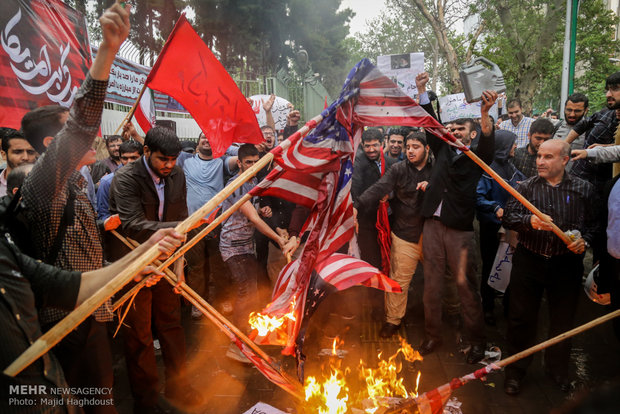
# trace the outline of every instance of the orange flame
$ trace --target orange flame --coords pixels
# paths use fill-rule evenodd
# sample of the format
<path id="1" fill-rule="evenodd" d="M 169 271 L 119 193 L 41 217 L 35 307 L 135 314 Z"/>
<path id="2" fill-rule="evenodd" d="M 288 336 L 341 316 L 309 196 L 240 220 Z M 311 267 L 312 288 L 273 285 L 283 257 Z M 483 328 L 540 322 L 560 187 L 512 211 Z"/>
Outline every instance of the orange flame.
<path id="1" fill-rule="evenodd" d="M 273 332 L 277 332 L 281 328 L 287 320 L 294 321 L 296 320 L 294 311 L 295 307 L 295 296 L 291 303 L 290 312 L 280 317 L 271 316 L 255 312 L 250 313 L 249 318 L 249 325 L 258 332 L 258 335 L 264 337 Z"/>
<path id="2" fill-rule="evenodd" d="M 412 348 L 404 339 L 400 338 L 401 346 L 394 354 L 386 360 L 382 359 L 382 354 L 378 353 L 378 361 L 377 368 L 367 367 L 364 361 L 360 359 L 359 374 L 363 384 L 361 391 L 352 399 L 349 394 L 349 386 L 346 381 L 347 370 L 343 371 L 334 361 L 330 359 L 330 375 L 323 375 L 323 383 L 319 382 L 315 377 L 308 377 L 305 387 L 307 404 L 320 414 L 328 414 L 345 413 L 348 409 L 347 403 L 351 406 L 363 406 L 366 414 L 374 414 L 379 408 L 388 406 L 387 397 L 395 397 L 408 398 L 417 396 L 421 373 L 418 372 L 414 391 L 406 388 L 403 378 L 399 376 L 402 369 L 402 364 L 396 360 L 400 353 L 404 359 L 410 362 L 423 359 L 419 353 Z M 337 355 L 338 337 L 332 344 L 332 355 Z"/>

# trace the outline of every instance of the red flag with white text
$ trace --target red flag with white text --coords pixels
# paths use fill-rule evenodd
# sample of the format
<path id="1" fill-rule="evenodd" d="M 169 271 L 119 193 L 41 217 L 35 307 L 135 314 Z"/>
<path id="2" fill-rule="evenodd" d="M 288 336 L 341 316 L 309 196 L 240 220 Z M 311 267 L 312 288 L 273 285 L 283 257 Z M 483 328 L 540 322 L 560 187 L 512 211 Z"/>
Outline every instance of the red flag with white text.
<path id="1" fill-rule="evenodd" d="M 146 81 L 148 87 L 166 94 L 177 100 L 193 117 L 210 142 L 214 157 L 222 156 L 233 142 L 258 144 L 264 140 L 251 106 L 238 88 L 234 81 L 204 42 L 190 25 L 185 16 L 181 15 L 163 48 Z"/>
<path id="2" fill-rule="evenodd" d="M 0 5 L 0 126 L 19 129 L 23 115 L 29 111 L 40 106 L 58 104 L 64 107 L 70 107 L 77 91 L 84 79 L 92 61 L 85 20 L 82 15 L 59 0 L 36 1 L 32 0 L 3 0 Z"/>

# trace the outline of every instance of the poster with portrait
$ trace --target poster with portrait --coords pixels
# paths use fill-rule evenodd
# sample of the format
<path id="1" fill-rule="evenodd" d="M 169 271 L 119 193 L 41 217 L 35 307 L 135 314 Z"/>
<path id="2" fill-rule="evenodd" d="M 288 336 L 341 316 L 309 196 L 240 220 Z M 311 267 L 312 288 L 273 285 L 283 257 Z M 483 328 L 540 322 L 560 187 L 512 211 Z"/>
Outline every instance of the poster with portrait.
<path id="1" fill-rule="evenodd" d="M 70 106 L 91 64 L 91 56 L 85 20 L 82 15 L 59 0 L 38 1 L 34 0 L 3 0 L 0 4 L 0 84 L 2 85 L 0 97 L 0 126 L 4 127 L 19 128 L 21 119 L 28 111 L 39 106 L 56 104 L 66 107 Z"/>
<path id="2" fill-rule="evenodd" d="M 409 96 L 413 98 L 417 97 L 417 89 L 415 83 L 415 78 L 419 73 L 424 72 L 424 53 L 409 53 L 393 55 L 377 56 L 377 67 L 382 73 L 390 78 Z"/>

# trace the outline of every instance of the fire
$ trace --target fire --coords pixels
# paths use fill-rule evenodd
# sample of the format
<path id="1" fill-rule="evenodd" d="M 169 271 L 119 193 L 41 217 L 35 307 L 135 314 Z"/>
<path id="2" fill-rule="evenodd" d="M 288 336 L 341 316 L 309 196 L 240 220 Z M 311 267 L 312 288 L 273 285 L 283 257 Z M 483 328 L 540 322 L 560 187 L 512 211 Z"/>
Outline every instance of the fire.
<path id="1" fill-rule="evenodd" d="M 359 368 L 359 377 L 362 383 L 361 390 L 355 394 L 350 393 L 350 387 L 347 382 L 347 370 L 341 370 L 338 359 L 330 358 L 329 375 L 323 375 L 323 382 L 319 382 L 315 377 L 308 377 L 305 387 L 307 405 L 320 414 L 345 413 L 349 406 L 364 407 L 364 413 L 373 414 L 381 407 L 387 407 L 389 397 L 408 398 L 417 396 L 421 373 L 418 372 L 414 389 L 408 389 L 404 383 L 404 378 L 400 375 L 403 366 L 397 355 L 401 354 L 404 359 L 410 362 L 423 359 L 419 353 L 412 348 L 404 339 L 400 338 L 401 346 L 394 355 L 390 356 L 387 360 L 383 359 L 381 353 L 378 354 L 377 368 L 368 367 L 364 361 L 360 359 Z M 337 355 L 338 337 L 332 344 L 332 357 Z"/>
<path id="2" fill-rule="evenodd" d="M 259 336 L 264 337 L 273 332 L 275 332 L 282 327 L 287 320 L 291 321 L 295 321 L 296 319 L 294 311 L 295 307 L 295 297 L 291 303 L 290 312 L 280 317 L 271 316 L 255 312 L 250 313 L 249 318 L 249 323 L 252 328 L 256 330 Z"/>
<path id="3" fill-rule="evenodd" d="M 347 412 L 347 404 L 349 397 L 348 395 L 349 389 L 346 384 L 343 372 L 338 369 L 334 369 L 329 377 L 321 384 L 318 383 L 315 377 L 308 377 L 306 385 L 306 401 L 312 406 L 317 408 L 319 414 L 343 414 Z"/>

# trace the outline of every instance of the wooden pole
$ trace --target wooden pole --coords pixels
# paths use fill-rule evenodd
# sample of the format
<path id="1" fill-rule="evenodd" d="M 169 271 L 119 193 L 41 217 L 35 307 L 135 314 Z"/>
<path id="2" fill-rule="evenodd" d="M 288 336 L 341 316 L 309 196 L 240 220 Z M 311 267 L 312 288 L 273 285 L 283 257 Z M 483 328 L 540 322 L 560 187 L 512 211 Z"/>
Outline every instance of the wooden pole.
<path id="1" fill-rule="evenodd" d="M 106 301 L 124 286 L 138 273 L 157 258 L 160 254 L 157 245 L 154 245 L 137 259 L 129 266 L 96 292 L 57 324 L 40 337 L 3 371 L 5 375 L 14 376 L 18 374 L 49 350 L 61 340 Z M 198 223 L 244 183 L 251 178 L 274 158 L 273 150 L 239 176 L 215 196 L 174 228 L 178 233 L 185 234 Z M 284 150 L 291 146 L 291 138 L 306 134 L 313 127 L 322 120 L 322 115 L 317 115 L 292 136 L 277 146 Z"/>
<path id="2" fill-rule="evenodd" d="M 581 333 L 610 320 L 620 316 L 620 309 L 619 309 L 606 315 L 600 317 L 564 333 L 558 335 L 543 342 L 509 357 L 500 361 L 495 364 L 499 367 L 504 367 L 519 360 L 527 357 L 533 354 Z"/>
<path id="3" fill-rule="evenodd" d="M 567 245 L 571 244 L 574 241 L 568 236 L 556 225 L 552 222 L 548 220 L 542 212 L 518 192 L 482 160 L 472 151 L 468 150 L 463 152 L 485 171 L 507 191 L 521 203 L 530 211 L 540 219 L 546 223 L 551 224 L 554 233 Z"/>
<path id="4" fill-rule="evenodd" d="M 132 119 L 136 109 L 146 89 L 146 81 L 131 109 L 125 116 L 123 120 L 119 126 L 115 130 L 113 135 L 116 135 L 126 122 L 128 122 Z"/>
<path id="5" fill-rule="evenodd" d="M 228 209 L 219 216 L 214 219 L 210 224 L 198 233 L 189 241 L 182 246 L 162 264 L 157 267 L 161 271 L 167 268 L 196 244 L 203 238 L 212 231 L 222 222 L 227 219 L 231 215 L 247 201 L 251 199 L 250 195 L 246 194 Z M 114 312 L 138 290 L 145 286 L 146 281 L 144 280 L 134 286 L 111 306 Z M 117 237 L 123 237 L 114 230 L 111 232 Z"/>
<path id="6" fill-rule="evenodd" d="M 519 360 L 530 356 L 533 354 L 586 331 L 612 319 L 620 316 L 620 309 L 581 325 L 571 330 L 558 335 L 543 342 L 493 364 L 494 369 L 502 368 Z M 408 412 L 406 410 L 417 406 L 417 398 L 412 398 L 403 401 L 397 405 L 387 410 L 384 414 L 395 414 L 403 412 Z M 471 374 L 466 376 L 466 381 L 473 376 Z M 460 377 L 461 380 L 465 377 Z"/>
<path id="7" fill-rule="evenodd" d="M 264 360 L 288 382 L 296 388 L 298 388 L 298 392 L 296 393 L 282 386 L 282 388 L 297 398 L 303 400 L 304 398 L 300 383 L 282 371 L 268 354 L 267 354 L 214 308 L 196 292 L 183 281 L 179 286 L 182 295 L 195 306 L 228 336 L 232 340 L 238 338 L 247 345 L 259 356 Z M 115 236 L 131 249 L 138 248 L 139 244 L 134 240 L 126 238 L 115 231 Z M 167 281 L 173 286 L 177 285 L 178 280 L 175 274 L 165 267 L 164 272 Z M 163 265 L 155 261 L 156 264 Z"/>

